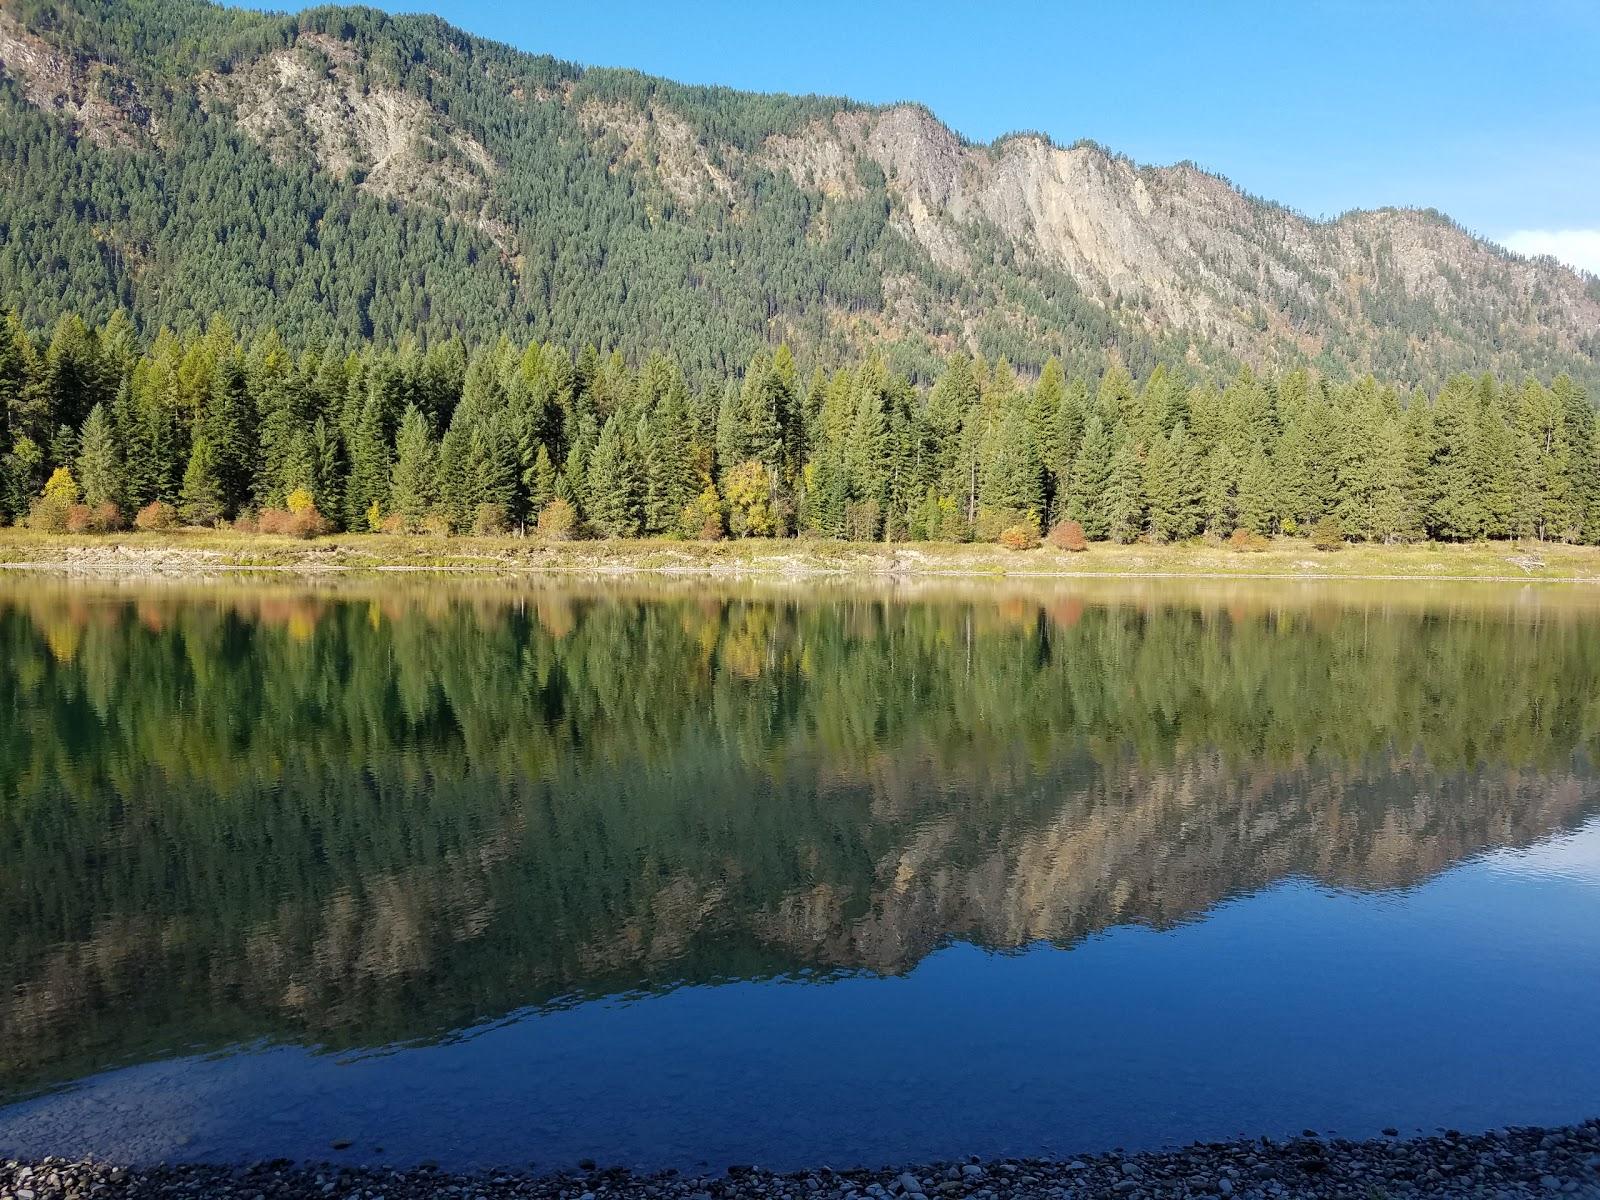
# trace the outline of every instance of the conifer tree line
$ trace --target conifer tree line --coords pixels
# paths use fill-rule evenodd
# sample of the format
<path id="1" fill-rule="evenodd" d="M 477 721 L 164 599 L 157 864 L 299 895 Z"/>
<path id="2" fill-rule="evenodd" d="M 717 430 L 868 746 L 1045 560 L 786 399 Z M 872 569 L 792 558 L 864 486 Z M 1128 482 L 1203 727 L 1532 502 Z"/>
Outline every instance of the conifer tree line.
<path id="1" fill-rule="evenodd" d="M 1458 376 L 1432 394 L 1296 371 L 1269 378 L 1242 371 L 1222 385 L 1160 365 L 1139 381 L 1112 365 L 1096 379 L 1069 378 L 1054 359 L 1034 378 L 1021 378 L 1006 362 L 954 355 L 929 387 L 915 386 L 875 354 L 837 370 L 802 369 L 786 347 L 757 353 L 740 376 L 696 389 L 663 352 L 631 364 L 618 354 L 504 340 L 472 349 L 457 341 L 293 350 L 274 332 L 242 339 L 220 319 L 187 334 L 164 330 L 142 345 L 124 314 L 98 327 L 65 315 L 47 332 L 30 332 L 14 314 L 0 328 L 0 512 L 41 525 L 66 510 L 102 512 L 111 528 L 148 509 L 194 524 L 268 528 L 271 514 L 312 514 L 302 531 L 541 532 L 546 536 L 811 536 L 857 540 L 990 540 L 1021 524 L 1038 531 L 1073 520 L 1090 539 L 1175 541 L 1203 534 L 1298 534 L 1331 522 L 1342 538 L 1371 541 L 1525 538 L 1600 543 L 1600 434 L 1588 396 L 1573 382 Z"/>

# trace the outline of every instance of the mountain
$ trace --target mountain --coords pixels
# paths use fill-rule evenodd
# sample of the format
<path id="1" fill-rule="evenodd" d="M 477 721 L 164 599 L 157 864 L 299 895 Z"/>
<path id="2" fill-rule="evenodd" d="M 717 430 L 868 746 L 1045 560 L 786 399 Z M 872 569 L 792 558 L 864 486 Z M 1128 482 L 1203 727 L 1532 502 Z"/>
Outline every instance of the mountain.
<path id="1" fill-rule="evenodd" d="M 472 37 L 435 18 L 330 6 L 287 17 L 226 9 L 192 0 L 0 0 L 0 150 L 9 178 L 0 201 L 0 299 L 40 326 L 68 307 L 99 317 L 122 305 L 146 328 L 194 323 L 217 311 L 241 326 L 275 325 L 290 338 L 463 334 L 601 344 L 632 355 L 669 347 L 692 374 L 732 371 L 759 347 L 784 340 L 824 361 L 880 345 L 900 368 L 926 378 L 939 358 L 960 347 L 1034 367 L 1055 352 L 1071 370 L 1093 371 L 1112 358 L 1139 374 L 1159 360 L 1186 361 L 1199 372 L 1311 365 L 1335 377 L 1371 372 L 1399 383 L 1433 385 L 1459 370 L 1600 379 L 1600 283 L 1547 260 L 1522 260 L 1430 211 L 1383 209 L 1318 222 L 1249 195 L 1191 164 L 1145 167 L 1088 142 L 1064 147 L 1029 132 L 980 146 L 963 141 L 925 109 L 685 86 L 624 70 L 586 69 Z"/>

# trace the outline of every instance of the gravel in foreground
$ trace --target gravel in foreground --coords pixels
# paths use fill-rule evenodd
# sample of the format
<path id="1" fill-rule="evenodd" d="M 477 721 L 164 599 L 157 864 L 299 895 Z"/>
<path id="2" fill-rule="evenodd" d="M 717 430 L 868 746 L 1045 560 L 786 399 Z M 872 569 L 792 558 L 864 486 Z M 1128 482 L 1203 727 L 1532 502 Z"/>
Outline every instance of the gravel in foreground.
<path id="1" fill-rule="evenodd" d="M 817 1170 L 785 1174 L 736 1167 L 717 1177 L 689 1178 L 673 1172 L 641 1175 L 619 1168 L 542 1176 L 512 1173 L 451 1175 L 428 1168 L 398 1169 L 261 1163 L 240 1167 L 186 1165 L 128 1168 L 84 1160 L 0 1161 L 0 1200 L 125 1200 L 189 1196 L 220 1200 L 272 1200 L 297 1196 L 338 1200 L 511 1200 L 958 1200 L 978 1200 L 1181 1197 L 1283 1198 L 1288 1197 L 1422 1197 L 1567 1196 L 1600 1197 L 1600 1118 L 1578 1126 L 1360 1142 L 1315 1137 L 1209 1144 L 1152 1153 L 1087 1155 L 1074 1159 L 946 1163 L 900 1170 Z"/>

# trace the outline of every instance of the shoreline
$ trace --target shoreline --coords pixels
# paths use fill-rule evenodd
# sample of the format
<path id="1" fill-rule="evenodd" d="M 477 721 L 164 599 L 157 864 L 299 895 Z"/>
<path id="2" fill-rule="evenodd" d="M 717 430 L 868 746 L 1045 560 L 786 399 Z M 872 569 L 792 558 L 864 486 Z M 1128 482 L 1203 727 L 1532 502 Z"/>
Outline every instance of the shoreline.
<path id="1" fill-rule="evenodd" d="M 130 1167 L 83 1159 L 0 1160 L 0 1195 L 15 1200 L 61 1200 L 89 1196 L 133 1198 L 203 1196 L 220 1200 L 273 1200 L 278 1197 L 329 1196 L 341 1200 L 409 1200 L 448 1195 L 483 1200 L 990 1200 L 1037 1197 L 1061 1200 L 1103 1196 L 1134 1200 L 1204 1196 L 1275 1200 L 1291 1197 L 1355 1197 L 1600 1196 L 1600 1117 L 1581 1124 L 1355 1141 L 1307 1132 L 1297 1138 L 1243 1140 L 1137 1153 L 1114 1152 L 1059 1158 L 975 1159 L 890 1168 L 769 1172 L 756 1167 L 731 1167 L 722 1174 L 691 1176 L 672 1171 L 649 1173 L 584 1164 L 578 1172 L 543 1173 L 519 1169 L 449 1173 L 427 1166 L 397 1168 L 277 1161 L 246 1165 L 182 1164 Z"/>
<path id="2" fill-rule="evenodd" d="M 757 539 L 708 543 L 645 540 L 545 542 L 519 538 L 435 538 L 352 533 L 306 541 L 263 535 L 188 529 L 161 534 L 55 535 L 0 529 L 0 570 L 52 576 L 136 579 L 254 573 L 301 575 L 409 575 L 623 577 L 808 580 L 986 579 L 1024 581 L 1201 579 L 1206 580 L 1321 581 L 1600 585 L 1600 547 L 1524 543 L 1351 545 L 1340 551 L 1319 551 L 1298 539 L 1276 539 L 1260 552 L 1240 552 L 1207 542 L 1155 545 L 1096 544 L 1083 553 L 1068 553 L 1047 547 L 1015 552 L 993 544 L 889 544 Z"/>

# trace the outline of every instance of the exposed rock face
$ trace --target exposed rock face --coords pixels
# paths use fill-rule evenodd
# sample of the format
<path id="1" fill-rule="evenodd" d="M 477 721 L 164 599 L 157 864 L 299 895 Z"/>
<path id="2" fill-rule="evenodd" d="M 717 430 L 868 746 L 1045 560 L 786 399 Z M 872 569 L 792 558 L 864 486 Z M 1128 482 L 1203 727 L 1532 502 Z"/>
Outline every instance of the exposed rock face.
<path id="1" fill-rule="evenodd" d="M 571 88 L 534 97 L 569 108 L 579 127 L 618 170 L 640 172 L 690 216 L 709 207 L 735 211 L 761 202 L 752 185 L 756 170 L 781 171 L 818 200 L 817 233 L 826 233 L 830 204 L 861 199 L 870 189 L 862 165 L 872 163 L 885 175 L 892 227 L 940 269 L 964 274 L 985 254 L 982 233 L 997 233 L 1020 261 L 1065 274 L 1091 299 L 1154 335 L 1213 347 L 1261 367 L 1326 354 L 1357 369 L 1385 369 L 1379 353 L 1394 306 L 1410 306 L 1446 345 L 1486 365 L 1499 344 L 1545 338 L 1567 353 L 1591 353 L 1600 335 L 1600 296 L 1575 273 L 1550 261 L 1524 261 L 1472 236 L 1436 214 L 1410 210 L 1359 212 L 1323 223 L 1245 196 L 1224 180 L 1188 164 L 1146 168 L 1089 143 L 1062 148 L 1037 135 L 1015 135 L 989 146 L 967 145 L 924 108 L 849 109 L 768 138 L 751 156 L 728 144 L 711 144 L 659 95 L 638 104 L 590 99 L 575 103 Z M 511 251 L 515 224 L 490 215 L 497 162 L 485 147 L 405 90 L 358 83 L 350 45 L 303 33 L 294 46 L 206 84 L 207 95 L 232 105 L 241 126 L 283 161 L 307 156 L 332 175 L 358 174 L 363 190 L 463 215 Z M 948 350 L 962 343 L 941 331 L 972 329 L 971 314 L 911 300 L 916 288 L 886 286 L 884 313 L 864 328 L 877 336 L 927 335 Z"/>
<path id="2" fill-rule="evenodd" d="M 356 55 L 348 43 L 313 33 L 302 33 L 292 48 L 271 53 L 238 71 L 202 77 L 201 92 L 210 106 L 230 108 L 241 129 L 263 144 L 280 164 L 309 159 L 329 175 L 354 178 L 363 191 L 452 213 L 491 234 L 505 247 L 510 231 L 492 215 L 492 181 L 499 168 L 487 150 L 412 93 L 379 84 L 362 84 L 356 73 Z"/>
<path id="3" fill-rule="evenodd" d="M 29 103 L 70 120 L 77 134 L 103 146 L 128 146 L 145 144 L 158 130 L 158 123 L 145 103 L 137 84 L 103 61 L 62 51 L 22 28 L 9 13 L 0 9 L 0 72 L 15 80 Z"/>
<path id="4" fill-rule="evenodd" d="M 715 162 L 690 125 L 666 106 L 652 102 L 644 111 L 626 105 L 591 102 L 581 108 L 578 114 L 582 127 L 596 137 L 614 137 L 619 147 L 618 162 L 653 171 L 661 186 L 679 201 L 691 207 L 707 201 L 732 202 L 736 185 Z"/>
<path id="5" fill-rule="evenodd" d="M 1600 332 L 1600 300 L 1576 273 L 1549 261 L 1524 261 L 1470 235 L 1436 214 L 1411 210 L 1360 211 L 1323 224 L 1251 198 L 1190 164 L 1144 169 L 1093 144 L 1061 148 L 1036 135 L 1013 136 L 988 147 L 966 145 L 924 109 L 904 105 L 880 111 L 856 110 L 767 141 L 763 161 L 826 196 L 853 196 L 862 188 L 855 162 L 868 159 L 884 171 L 895 206 L 895 226 L 941 266 L 959 270 L 968 260 L 972 222 L 993 226 L 1023 257 L 1064 270 L 1092 299 L 1131 306 L 1148 331 L 1220 343 L 1249 360 L 1271 362 L 1278 342 L 1315 356 L 1341 338 L 1375 341 L 1385 333 L 1379 297 L 1428 307 L 1447 337 L 1554 337 L 1565 350 L 1581 350 Z M 1493 309 L 1492 327 L 1474 331 L 1486 304 Z"/>

